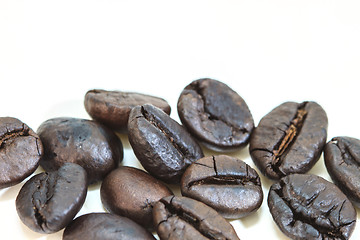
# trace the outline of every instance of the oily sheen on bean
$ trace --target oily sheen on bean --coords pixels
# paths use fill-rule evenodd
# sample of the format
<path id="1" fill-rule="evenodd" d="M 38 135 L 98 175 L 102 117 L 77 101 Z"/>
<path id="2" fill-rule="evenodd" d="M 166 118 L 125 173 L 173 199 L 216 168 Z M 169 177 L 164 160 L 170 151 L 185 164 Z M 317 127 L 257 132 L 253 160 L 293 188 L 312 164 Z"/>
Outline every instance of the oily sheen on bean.
<path id="1" fill-rule="evenodd" d="M 185 170 L 191 163 L 204 156 L 200 146 L 183 127 L 160 109 L 149 104 L 135 107 L 130 113 L 128 128 L 128 132 L 129 141 L 137 158 L 138 158 L 144 168 L 153 176 L 167 183 L 179 183 L 182 175 Z"/>
<path id="2" fill-rule="evenodd" d="M 152 228 L 153 224 L 152 219 L 152 209 L 154 204 L 163 197 L 173 195 L 172 191 L 165 185 L 161 182 L 142 170 L 131 167 L 122 166 L 112 171 L 104 180 L 101 185 L 100 194 L 103 205 L 109 212 L 121 215 L 129 218 L 141 225 L 147 228 Z"/>
<path id="3" fill-rule="evenodd" d="M 178 113 L 181 121 L 191 134 L 207 147 L 213 150 L 222 152 L 227 151 L 234 151 L 242 148 L 248 143 L 250 135 L 254 127 L 253 119 L 249 109 L 245 101 L 233 90 L 228 85 L 213 79 L 206 78 L 193 81 L 182 91 L 178 100 L 177 107 Z"/>
<path id="4" fill-rule="evenodd" d="M 249 150 L 251 157 L 256 165 L 263 174 L 271 179 L 277 180 L 284 176 L 294 173 L 305 173 L 311 169 L 313 165 L 317 162 L 326 143 L 328 122 L 326 113 L 320 105 L 314 102 L 304 102 L 300 103 L 290 102 L 285 102 L 263 117 L 254 131 L 251 137 Z"/>
<path id="5" fill-rule="evenodd" d="M 225 218 L 239 218 L 244 217 L 256 211 L 261 205 L 263 198 L 263 193 L 259 176 L 256 171 L 243 161 L 239 159 L 225 155 L 220 155 L 216 156 L 210 156 L 199 159 L 188 167 L 182 177 L 181 184 L 181 191 L 182 195 L 198 200 L 212 207 Z"/>
<path id="6" fill-rule="evenodd" d="M 52 171 L 56 170 L 66 162 L 70 162 L 77 163 L 87 171 L 89 184 L 102 180 L 110 171 L 116 168 L 123 158 L 123 146 L 116 134 L 106 127 L 94 121 L 90 120 L 75 118 L 54 118 L 46 121 L 41 124 L 38 129 L 38 133 L 44 146 L 44 158 L 41 159 L 40 164 L 46 171 Z"/>
<path id="7" fill-rule="evenodd" d="M 65 230 L 63 234 L 63 240 L 82 240 L 86 239 L 91 240 L 113 240 L 117 239 L 126 240 L 155 240 L 152 234 L 142 227 L 133 221 L 125 217 L 113 214 L 107 213 L 90 213 L 81 216 L 77 218 L 68 225 Z"/>

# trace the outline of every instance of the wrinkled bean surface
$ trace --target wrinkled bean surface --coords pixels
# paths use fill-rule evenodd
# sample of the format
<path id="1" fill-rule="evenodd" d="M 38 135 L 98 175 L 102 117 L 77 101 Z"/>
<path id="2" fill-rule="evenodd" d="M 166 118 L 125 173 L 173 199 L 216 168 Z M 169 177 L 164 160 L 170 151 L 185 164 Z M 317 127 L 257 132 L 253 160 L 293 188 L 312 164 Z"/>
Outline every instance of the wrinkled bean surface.
<path id="1" fill-rule="evenodd" d="M 340 240 L 349 239 L 354 229 L 356 221 L 356 212 L 353 206 L 346 196 L 340 190 L 337 186 L 318 176 L 307 174 L 293 174 L 283 178 L 278 182 L 271 186 L 268 197 L 268 202 L 269 208 L 275 222 L 284 234 L 293 239 L 316 239 L 320 240 L 325 239 L 336 239 Z"/>
<path id="2" fill-rule="evenodd" d="M 356 206 L 360 207 L 360 140 L 355 138 L 347 137 L 336 137 L 329 141 L 326 145 L 324 152 L 324 156 L 326 167 L 330 176 L 334 182 L 353 202 Z"/>

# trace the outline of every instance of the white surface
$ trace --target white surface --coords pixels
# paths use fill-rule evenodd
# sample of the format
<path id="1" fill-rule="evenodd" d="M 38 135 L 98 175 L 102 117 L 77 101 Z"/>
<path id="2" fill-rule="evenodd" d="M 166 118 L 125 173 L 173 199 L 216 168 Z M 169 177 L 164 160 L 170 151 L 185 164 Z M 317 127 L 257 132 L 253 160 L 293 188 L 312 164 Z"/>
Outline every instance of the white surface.
<path id="1" fill-rule="evenodd" d="M 87 90 L 94 88 L 110 90 L 136 91 L 163 97 L 171 104 L 173 118 L 178 120 L 176 109 L 177 98 L 184 87 L 193 80 L 203 77 L 210 77 L 225 82 L 245 99 L 253 115 L 256 125 L 263 116 L 282 102 L 291 100 L 296 101 L 313 100 L 322 105 L 329 117 L 328 140 L 335 136 L 344 135 L 360 138 L 359 117 L 359 84 L 355 85 L 360 79 L 360 1 L 333 0 L 311 1 L 278 0 L 270 1 L 214 1 L 204 0 L 192 1 L 68 0 L 58 1 L 52 0 L 36 1 L 0 0 L 0 78 L 1 98 L 0 115 L 17 117 L 35 130 L 44 121 L 53 117 L 64 116 L 89 118 L 83 107 L 83 97 Z M 0 191 L 0 239 L 61 239 L 62 232 L 46 235 L 34 233 L 21 223 L 16 213 L 14 201 L 22 184 Z M 265 199 L 258 212 L 241 220 L 231 221 L 241 239 L 287 239 L 274 224 L 268 210 L 266 199 L 271 182 L 262 177 Z M 99 195 L 99 185 L 91 186 L 84 206 L 78 215 L 94 211 L 103 211 Z M 125 148 L 125 165 L 140 166 L 123 136 Z M 321 157 L 311 172 L 329 179 Z M 246 148 L 232 154 L 254 166 Z M 360 239 L 360 226 L 359 222 L 351 239 Z"/>

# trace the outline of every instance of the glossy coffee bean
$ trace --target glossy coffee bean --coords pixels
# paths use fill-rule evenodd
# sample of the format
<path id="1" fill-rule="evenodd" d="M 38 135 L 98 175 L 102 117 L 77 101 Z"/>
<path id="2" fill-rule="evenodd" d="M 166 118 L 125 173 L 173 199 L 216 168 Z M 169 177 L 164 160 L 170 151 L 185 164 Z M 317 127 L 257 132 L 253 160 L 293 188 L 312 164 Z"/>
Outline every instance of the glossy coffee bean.
<path id="1" fill-rule="evenodd" d="M 72 221 L 72 220 L 81 208 L 85 200 L 87 192 L 87 179 L 85 170 L 77 164 L 70 163 L 66 163 L 57 171 L 40 173 L 40 174 L 34 176 L 23 185 L 16 199 L 16 206 L 17 212 L 20 218 L 25 225 L 34 231 L 42 233 L 53 233 L 59 231 Z"/>
<path id="2" fill-rule="evenodd" d="M 43 147 L 38 135 L 24 123 L 15 118 L 9 117 L 0 117 L 0 189 L 9 187 L 19 183 L 34 172 L 38 167 L 40 159 L 43 154 Z"/>
<path id="3" fill-rule="evenodd" d="M 77 218 L 68 225 L 65 230 L 63 234 L 63 240 L 82 240 L 86 239 L 91 240 L 113 240 L 117 239 L 126 240 L 155 240 L 152 234 L 147 231 L 142 227 L 131 220 L 125 217 L 107 213 L 89 213 L 81 216 Z"/>
<path id="4" fill-rule="evenodd" d="M 289 102 L 285 102 L 263 117 L 251 136 L 250 145 L 250 153 L 253 160 L 256 165 L 263 174 L 271 179 L 278 179 L 284 176 L 294 173 L 306 173 L 317 162 L 326 143 L 328 119 L 325 112 L 320 105 L 314 102 L 305 102 L 301 103 Z"/>
<path id="5" fill-rule="evenodd" d="M 256 171 L 240 159 L 224 155 L 212 156 L 201 158 L 188 167 L 182 177 L 181 184 L 181 193 L 185 196 L 198 200 L 212 207 L 225 218 L 240 218 L 249 215 L 258 209 L 261 205 L 263 198 L 263 194 L 260 179 Z"/>
<path id="6" fill-rule="evenodd" d="M 123 157 L 123 148 L 120 139 L 110 130 L 104 126 L 96 122 L 89 120 L 74 118 L 54 118 L 46 121 L 41 124 L 38 129 L 38 133 L 44 146 L 44 158 L 40 161 L 40 165 L 47 171 L 53 171 L 59 168 L 66 162 L 71 162 L 79 164 L 87 171 L 89 182 L 91 184 L 101 180 L 112 170 L 116 168 Z"/>
<path id="7" fill-rule="evenodd" d="M 347 137 L 336 137 L 329 141 L 326 145 L 324 151 L 324 158 L 327 170 L 329 174 L 334 182 L 348 197 L 356 206 L 360 207 L 360 140 L 355 138 Z"/>
<path id="8" fill-rule="evenodd" d="M 154 223 L 158 234 L 161 240 L 169 239 L 176 240 L 189 240 L 222 239 L 226 239 L 230 240 L 235 239 L 239 239 L 235 231 L 229 222 L 228 222 L 212 208 L 196 200 L 185 197 L 170 196 L 160 200 L 155 206 L 153 210 Z"/>
<path id="9" fill-rule="evenodd" d="M 278 182 L 271 186 L 268 197 L 268 202 L 269 208 L 275 222 L 283 233 L 292 239 L 302 239 L 306 240 L 315 239 L 336 239 L 340 240 L 349 239 L 355 227 L 356 221 L 356 211 L 351 203 L 346 196 L 342 193 L 338 187 L 322 178 L 318 176 L 305 174 L 293 174 L 283 178 Z"/>
<path id="10" fill-rule="evenodd" d="M 167 183 L 179 183 L 182 174 L 189 165 L 196 160 L 204 156 L 202 150 L 198 144 L 184 128 L 160 109 L 148 104 L 144 104 L 146 105 L 134 107 L 130 114 L 128 127 L 129 135 L 129 141 L 137 158 L 138 158 L 142 165 L 150 174 Z"/>
<path id="11" fill-rule="evenodd" d="M 120 167 L 110 173 L 103 181 L 100 190 L 101 200 L 104 206 L 109 212 L 121 215 L 130 218 L 142 226 L 150 229 L 153 225 L 152 220 L 152 212 L 153 204 L 162 198 L 173 194 L 169 188 L 161 182 L 142 170 L 131 167 L 127 167 Z"/>
<path id="12" fill-rule="evenodd" d="M 95 120 L 105 125 L 114 130 L 122 132 L 126 132 L 127 130 L 128 117 L 132 108 L 138 105 L 142 105 L 148 103 L 158 107 L 168 114 L 170 114 L 171 109 L 169 105 L 166 100 L 153 96 L 132 92 L 110 91 L 103 90 L 97 89 L 93 89 L 86 93 L 84 102 L 85 108 L 89 115 Z"/>
<path id="13" fill-rule="evenodd" d="M 253 118 L 247 105 L 241 97 L 227 85 L 219 81 L 207 78 L 194 81 L 184 88 L 178 100 L 177 107 L 179 116 L 183 124 L 191 134 L 207 147 L 216 151 L 228 151 L 237 150 L 243 147 L 248 143 L 250 135 L 254 127 Z"/>

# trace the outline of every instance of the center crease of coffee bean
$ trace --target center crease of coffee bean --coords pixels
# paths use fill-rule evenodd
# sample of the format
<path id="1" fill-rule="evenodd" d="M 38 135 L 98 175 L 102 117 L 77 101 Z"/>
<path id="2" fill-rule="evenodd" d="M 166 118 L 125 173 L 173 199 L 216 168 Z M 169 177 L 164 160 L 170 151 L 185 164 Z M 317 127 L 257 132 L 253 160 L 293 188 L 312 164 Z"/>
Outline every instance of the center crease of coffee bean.
<path id="1" fill-rule="evenodd" d="M 357 166 L 359 170 L 360 168 L 360 162 L 356 160 L 360 160 L 360 158 L 358 158 L 352 153 L 351 149 L 347 144 L 339 142 L 339 141 L 334 142 L 334 143 L 337 147 L 341 153 L 342 161 L 340 164 L 347 163 L 345 164 L 350 165 Z"/>
<path id="2" fill-rule="evenodd" d="M 207 231 L 200 226 L 202 221 L 206 220 L 204 219 L 199 219 L 195 216 L 188 212 L 186 212 L 181 209 L 177 209 L 177 208 L 173 206 L 172 202 L 175 196 L 174 195 L 171 199 L 169 205 L 166 201 L 160 200 L 165 206 L 170 215 L 168 215 L 166 220 L 161 221 L 158 225 L 159 225 L 165 222 L 170 218 L 173 217 L 177 217 L 194 227 L 194 228 L 198 230 L 199 233 L 206 237 L 210 239 L 216 239 L 215 237 L 211 235 L 211 233 Z"/>
<path id="3" fill-rule="evenodd" d="M 232 135 L 235 136 L 236 134 L 236 132 L 240 132 L 244 134 L 248 132 L 249 132 L 249 130 L 245 128 L 241 128 L 232 124 L 225 119 L 224 120 L 223 115 L 219 116 L 213 114 L 208 108 L 206 104 L 206 97 L 204 93 L 203 95 L 203 91 L 199 84 L 194 85 L 194 89 L 202 103 L 203 103 L 204 113 L 209 121 L 219 121 L 223 122 L 232 129 Z M 232 142 L 233 139 L 232 136 L 229 136 L 228 139 L 229 142 Z"/>
<path id="4" fill-rule="evenodd" d="M 0 148 L 3 147 L 3 146 L 6 142 L 7 141 L 11 139 L 14 139 L 18 137 L 25 136 L 29 136 L 29 130 L 27 127 L 26 129 L 23 123 L 21 129 L 16 129 L 12 131 L 9 131 L 5 133 L 1 136 L 0 137 Z"/>
<path id="5" fill-rule="evenodd" d="M 166 138 L 170 141 L 172 145 L 180 154 L 186 158 L 189 153 L 186 148 L 184 148 L 177 144 L 177 143 L 169 133 L 162 127 L 160 123 L 158 123 L 154 117 L 154 116 L 151 115 L 151 113 L 147 112 L 144 107 L 141 107 L 141 112 L 144 118 L 150 123 L 157 129 L 163 133 Z"/>
<path id="6" fill-rule="evenodd" d="M 284 132 L 285 133 L 283 137 L 279 141 L 272 152 L 272 159 L 270 163 L 269 162 L 269 166 L 271 166 L 273 170 L 281 176 L 285 176 L 286 174 L 281 171 L 280 167 L 282 163 L 282 156 L 286 156 L 292 145 L 295 141 L 301 130 L 307 115 L 307 111 L 305 109 L 307 102 L 302 102 L 304 103 L 300 104 L 297 110 L 295 117 L 291 120 L 290 125 Z"/>
<path id="7" fill-rule="evenodd" d="M 47 225 L 47 221 L 46 217 L 43 212 L 45 209 L 48 203 L 51 199 L 53 197 L 55 185 L 57 180 L 57 173 L 56 176 L 51 176 L 47 173 L 45 173 L 43 177 L 39 180 L 39 184 L 37 186 L 37 191 L 34 192 L 32 196 L 32 200 L 33 208 L 35 213 L 34 215 L 37 221 L 38 226 L 43 230 L 48 227 Z"/>
<path id="8" fill-rule="evenodd" d="M 280 184 L 281 188 L 274 191 L 283 201 L 288 207 L 291 211 L 293 215 L 292 220 L 288 225 L 293 227 L 297 221 L 308 224 L 315 228 L 322 236 L 322 240 L 329 236 L 329 239 L 340 239 L 345 240 L 346 238 L 342 235 L 341 228 L 348 225 L 352 224 L 354 221 L 349 222 L 335 227 L 335 224 L 328 217 L 330 216 L 331 212 L 338 208 L 340 204 L 337 204 L 330 208 L 327 212 L 323 214 L 319 214 L 320 216 L 312 218 L 301 213 L 296 211 L 297 208 L 294 206 L 298 205 L 309 208 L 314 201 L 320 194 L 321 190 L 317 193 L 316 193 L 306 201 L 306 206 L 302 205 L 303 201 L 296 194 L 294 197 L 297 201 L 295 202 L 286 198 L 281 190 L 286 187 L 284 182 L 280 180 Z M 328 220 L 330 224 L 335 228 L 333 229 L 329 228 L 325 226 L 321 226 L 316 223 L 318 219 Z M 342 209 L 345 202 L 344 200 L 341 205 L 338 211 L 340 213 Z"/>

